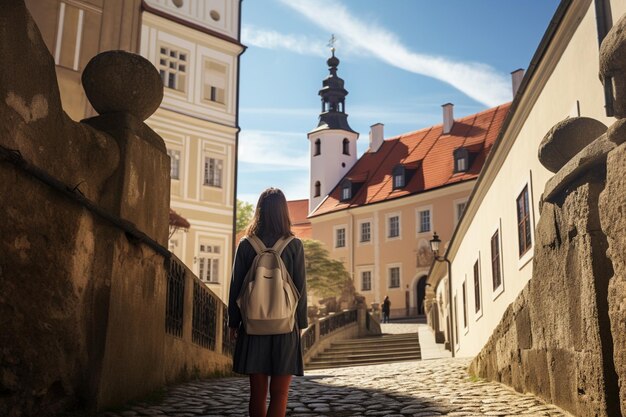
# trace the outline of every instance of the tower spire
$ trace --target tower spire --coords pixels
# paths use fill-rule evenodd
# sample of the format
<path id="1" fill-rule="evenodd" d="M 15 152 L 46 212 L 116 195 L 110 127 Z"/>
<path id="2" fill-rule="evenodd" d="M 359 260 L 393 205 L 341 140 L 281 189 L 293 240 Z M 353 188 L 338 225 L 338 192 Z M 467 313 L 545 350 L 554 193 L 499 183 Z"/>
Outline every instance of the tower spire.
<path id="1" fill-rule="evenodd" d="M 327 45 L 331 51 L 331 57 L 328 58 L 327 62 L 329 74 L 323 81 L 323 87 L 318 91 L 321 98 L 322 110 L 319 117 L 318 129 L 340 129 L 353 132 L 348 123 L 345 108 L 345 98 L 349 93 L 344 87 L 344 80 L 337 75 L 337 68 L 340 61 L 335 55 L 336 50 L 335 46 L 337 39 L 333 33 Z"/>
<path id="2" fill-rule="evenodd" d="M 329 46 L 331 50 L 332 56 L 333 58 L 335 55 L 335 44 L 337 39 L 336 38 L 334 34 L 331 34 L 331 37 L 327 45 L 328 46 Z"/>

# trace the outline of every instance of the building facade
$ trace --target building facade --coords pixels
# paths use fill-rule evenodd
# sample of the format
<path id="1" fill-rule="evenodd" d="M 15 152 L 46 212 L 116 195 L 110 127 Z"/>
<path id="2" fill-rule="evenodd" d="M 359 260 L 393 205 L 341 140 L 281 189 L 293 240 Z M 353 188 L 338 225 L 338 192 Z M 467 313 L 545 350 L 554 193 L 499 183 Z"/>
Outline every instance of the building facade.
<path id="1" fill-rule="evenodd" d="M 370 148 L 357 160 L 355 153 L 358 134 L 350 129 L 345 111 L 345 97 L 347 93 L 337 75 L 338 59 L 333 55 L 328 61 L 330 73 L 321 91 L 322 107 L 318 127 L 309 133 L 311 166 L 310 220 L 312 229 L 312 238 L 324 242 L 332 257 L 342 261 L 351 275 L 357 291 L 365 297 L 368 304 L 381 302 L 388 295 L 391 301 L 392 317 L 417 316 L 425 313 L 423 302 L 426 289 L 426 277 L 433 260 L 429 242 L 435 231 L 446 241 L 451 237 L 453 229 L 464 210 L 465 204 L 509 108 L 507 104 L 455 120 L 452 103 L 444 105 L 444 123 L 384 140 L 384 125 L 373 124 L 370 134 Z"/>
<path id="2" fill-rule="evenodd" d="M 446 334 L 447 341 L 452 336 L 456 356 L 474 356 L 480 351 L 500 321 L 505 310 L 525 286 L 532 275 L 535 226 L 538 220 L 541 197 L 546 181 L 553 175 L 539 163 L 537 152 L 541 140 L 556 123 L 571 117 L 590 117 L 602 121 L 608 126 L 615 120 L 602 111 L 606 105 L 603 87 L 598 77 L 598 40 L 626 11 L 626 3 L 619 1 L 566 0 L 562 1 L 533 59 L 510 111 L 501 133 L 478 180 L 467 207 L 445 254 L 451 263 L 452 289 L 448 288 L 449 276 L 445 262 L 439 262 L 434 265 L 428 280 L 433 291 L 429 292 L 427 303 L 431 325 L 448 322 L 450 314 L 454 323 L 451 335 Z M 452 309 L 448 303 L 452 299 Z"/>
<path id="3" fill-rule="evenodd" d="M 109 50 L 124 50 L 138 53 L 141 16 L 141 0 L 119 0 L 115 1 L 95 0 L 25 0 L 26 6 L 38 25 L 45 43 L 55 60 L 57 77 L 64 111 L 75 121 L 96 115 L 85 95 L 81 82 L 82 71 L 91 58 L 101 52 Z"/>
<path id="4" fill-rule="evenodd" d="M 190 226 L 188 231 L 177 230 L 169 239 L 169 248 L 223 300 L 227 299 L 229 278 L 233 252 L 238 124 L 238 100 L 239 58 L 245 49 L 240 42 L 240 1 L 218 0 L 143 0 L 142 9 L 140 53 L 154 64 L 160 73 L 165 87 L 163 101 L 159 109 L 146 122 L 164 139 L 171 161 L 171 208 L 188 220 Z"/>

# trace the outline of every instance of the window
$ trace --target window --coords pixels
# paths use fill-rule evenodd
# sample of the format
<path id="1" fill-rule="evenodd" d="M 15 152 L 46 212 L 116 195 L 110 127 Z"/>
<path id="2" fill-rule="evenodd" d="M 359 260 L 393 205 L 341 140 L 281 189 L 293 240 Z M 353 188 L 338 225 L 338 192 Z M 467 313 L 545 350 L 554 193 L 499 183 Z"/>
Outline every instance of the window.
<path id="1" fill-rule="evenodd" d="M 85 14 L 85 10 L 63 2 L 60 2 L 59 14 L 58 18 L 55 54 L 55 64 L 78 71 L 80 62 L 80 54 L 84 28 Z"/>
<path id="2" fill-rule="evenodd" d="M 168 156 L 170 156 L 171 164 L 171 179 L 174 179 L 178 180 L 179 178 L 180 162 L 180 151 L 176 150 L 168 149 L 167 152 Z"/>
<path id="3" fill-rule="evenodd" d="M 459 203 L 456 204 L 457 223 L 459 221 L 463 214 L 467 204 L 466 200 L 465 202 Z"/>
<path id="4" fill-rule="evenodd" d="M 463 327 L 466 328 L 468 327 L 467 319 L 467 315 L 466 290 L 466 282 L 463 282 L 462 287 L 462 291 L 463 311 Z"/>
<path id="5" fill-rule="evenodd" d="M 371 271 L 363 271 L 361 274 L 361 291 L 370 291 L 371 289 Z"/>
<path id="6" fill-rule="evenodd" d="M 363 222 L 362 224 L 361 222 L 360 233 L 360 242 L 370 242 L 371 238 L 371 226 L 370 222 Z"/>
<path id="7" fill-rule="evenodd" d="M 400 288 L 400 268 L 398 267 L 393 267 L 389 269 L 389 288 Z"/>
<path id="8" fill-rule="evenodd" d="M 349 180 L 345 180 L 342 184 L 341 191 L 341 201 L 345 201 L 350 199 L 351 198 L 352 184 Z"/>
<path id="9" fill-rule="evenodd" d="M 179 91 L 184 92 L 186 88 L 186 82 L 188 59 L 188 53 L 166 46 L 161 46 L 160 49 L 158 69 L 165 87 Z"/>
<path id="10" fill-rule="evenodd" d="M 532 245 L 531 240 L 530 220 L 529 203 L 528 186 L 526 185 L 523 190 L 517 198 L 517 210 L 518 230 L 519 252 L 520 257 L 528 251 Z"/>
<path id="11" fill-rule="evenodd" d="M 345 247 L 346 243 L 346 237 L 345 228 L 340 228 L 336 229 L 336 235 L 335 246 L 336 248 L 340 248 Z"/>
<path id="12" fill-rule="evenodd" d="M 198 275 L 201 280 L 208 283 L 219 283 L 219 256 L 221 252 L 220 246 L 214 245 L 210 245 L 200 244 L 200 252 L 197 259 L 198 263 Z"/>
<path id="13" fill-rule="evenodd" d="M 321 141 L 320 139 L 316 139 L 314 145 L 314 156 L 317 156 L 321 154 Z"/>
<path id="14" fill-rule="evenodd" d="M 454 313 L 453 311 L 454 323 L 454 335 L 455 345 L 457 346 L 459 345 L 458 330 L 458 316 L 457 299 L 457 295 L 456 292 L 453 298 L 453 307 Z"/>
<path id="15" fill-rule="evenodd" d="M 350 195 L 350 187 L 345 187 L 343 188 L 342 189 L 342 200 L 349 200 L 351 196 Z"/>
<path id="16" fill-rule="evenodd" d="M 227 66 L 205 58 L 203 73 L 203 99 L 214 103 L 223 104 L 227 103 L 225 95 L 227 79 Z"/>
<path id="17" fill-rule="evenodd" d="M 222 171 L 223 169 L 222 164 L 222 160 L 213 158 L 209 158 L 205 158 L 204 175 L 204 185 L 212 186 L 221 188 L 222 184 Z"/>
<path id="18" fill-rule="evenodd" d="M 394 190 L 405 186 L 405 170 L 404 166 L 401 165 L 397 165 L 393 170 L 392 174 L 393 180 L 393 188 Z"/>
<path id="19" fill-rule="evenodd" d="M 497 230 L 491 238 L 491 262 L 492 270 L 493 290 L 495 291 L 502 283 L 500 263 L 500 252 L 499 233 Z"/>
<path id="20" fill-rule="evenodd" d="M 343 141 L 343 154 L 348 155 L 350 155 L 349 148 L 350 141 L 346 138 L 344 138 Z"/>
<path id="21" fill-rule="evenodd" d="M 314 197 L 319 197 L 321 194 L 321 185 L 320 181 L 316 181 L 314 187 Z"/>
<path id="22" fill-rule="evenodd" d="M 419 220 L 418 229 L 419 233 L 431 232 L 431 214 L 430 210 L 426 209 L 428 210 L 422 210 L 418 212 L 419 214 Z"/>
<path id="23" fill-rule="evenodd" d="M 463 172 L 467 172 L 469 165 L 469 153 L 467 149 L 463 148 L 458 148 L 453 152 L 454 158 L 454 173 Z"/>
<path id="24" fill-rule="evenodd" d="M 479 312 L 481 309 L 481 302 L 480 283 L 479 264 L 478 259 L 475 263 L 473 268 L 474 280 L 475 312 Z"/>
<path id="25" fill-rule="evenodd" d="M 395 215 L 397 216 L 390 216 L 388 222 L 389 222 L 388 235 L 389 238 L 399 237 L 400 233 L 400 229 L 399 216 Z"/>

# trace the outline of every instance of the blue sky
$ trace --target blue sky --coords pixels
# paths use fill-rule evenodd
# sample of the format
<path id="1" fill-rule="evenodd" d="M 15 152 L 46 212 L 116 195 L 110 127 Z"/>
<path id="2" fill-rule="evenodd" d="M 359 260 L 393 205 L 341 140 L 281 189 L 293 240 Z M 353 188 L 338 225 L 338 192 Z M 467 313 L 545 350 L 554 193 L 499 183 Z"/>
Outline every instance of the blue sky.
<path id="1" fill-rule="evenodd" d="M 331 55 L 327 43 L 332 33 L 337 37 L 336 55 L 341 61 L 338 72 L 349 92 L 345 103 L 351 127 L 360 134 L 357 146 L 360 155 L 368 148 L 369 125 L 379 122 L 385 124 L 385 138 L 441 123 L 441 104 L 454 102 L 455 117 L 463 117 L 511 100 L 510 71 L 527 67 L 558 4 L 558 0 L 532 0 L 523 2 L 508 0 L 334 0 L 243 0 L 242 5 L 242 42 L 249 47 L 241 58 L 240 99 L 240 132 L 238 198 L 254 204 L 260 192 L 270 186 L 282 188 L 288 199 L 308 198 L 308 143 L 306 133 L 316 127 L 320 108 L 319 90 L 323 78 L 329 75 L 325 60 Z"/>

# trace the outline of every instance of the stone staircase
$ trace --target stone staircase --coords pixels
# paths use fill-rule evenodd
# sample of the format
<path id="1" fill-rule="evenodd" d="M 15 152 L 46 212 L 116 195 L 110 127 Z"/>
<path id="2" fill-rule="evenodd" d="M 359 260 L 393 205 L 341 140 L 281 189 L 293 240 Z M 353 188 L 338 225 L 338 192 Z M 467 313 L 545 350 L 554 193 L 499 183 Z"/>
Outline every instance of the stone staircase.
<path id="1" fill-rule="evenodd" d="M 355 366 L 414 360 L 421 360 L 421 354 L 418 333 L 406 333 L 404 334 L 388 334 L 333 342 L 330 347 L 318 354 L 305 366 L 306 370 Z"/>

